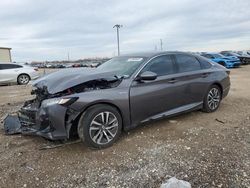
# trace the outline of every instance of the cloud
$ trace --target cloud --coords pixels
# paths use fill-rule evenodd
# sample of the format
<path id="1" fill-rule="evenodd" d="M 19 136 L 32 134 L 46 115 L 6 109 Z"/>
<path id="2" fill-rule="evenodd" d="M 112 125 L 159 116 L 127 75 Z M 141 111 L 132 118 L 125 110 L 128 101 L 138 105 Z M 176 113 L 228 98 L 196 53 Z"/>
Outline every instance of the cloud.
<path id="1" fill-rule="evenodd" d="M 250 39 L 250 0 L 206 0 L 202 1 L 190 0 L 177 1 L 171 0 L 167 1 L 163 0 L 128 0 L 124 1 L 120 0 L 74 0 L 70 1 L 64 0 L 38 0 L 34 1 L 30 0 L 0 0 L 0 21 L 1 25 L 0 30 L 0 46 L 5 46 L 12 47 L 13 60 L 18 61 L 49 60 L 66 59 L 68 51 L 72 59 L 101 56 L 113 56 L 116 52 L 116 34 L 112 26 L 118 23 L 123 25 L 120 31 L 121 41 L 121 53 L 128 53 L 138 51 L 149 51 L 154 50 L 156 45 L 159 47 L 160 39 L 163 39 L 163 46 L 165 50 L 214 51 L 228 49 L 249 49 Z"/>

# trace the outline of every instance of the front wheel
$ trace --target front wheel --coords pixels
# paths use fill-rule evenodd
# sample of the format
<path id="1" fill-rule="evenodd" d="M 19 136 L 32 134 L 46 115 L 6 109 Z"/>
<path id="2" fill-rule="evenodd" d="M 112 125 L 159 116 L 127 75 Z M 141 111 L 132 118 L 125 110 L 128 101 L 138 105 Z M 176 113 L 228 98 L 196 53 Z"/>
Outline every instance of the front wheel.
<path id="1" fill-rule="evenodd" d="M 219 87 L 216 85 L 212 85 L 209 89 L 203 101 L 203 111 L 206 112 L 213 112 L 217 110 L 220 104 L 222 97 L 222 93 L 220 87 Z"/>
<path id="2" fill-rule="evenodd" d="M 99 105 L 95 105 L 86 110 L 82 115 L 79 121 L 78 128 L 78 134 L 81 140 L 85 142 L 88 145 L 95 148 L 105 148 L 111 146 L 119 137 L 121 133 L 122 127 L 122 119 L 120 114 L 117 110 L 117 109 L 108 105 L 105 105 L 101 104 Z"/>
<path id="3" fill-rule="evenodd" d="M 226 66 L 225 62 L 219 62 L 217 63 L 223 66 L 226 67 Z"/>

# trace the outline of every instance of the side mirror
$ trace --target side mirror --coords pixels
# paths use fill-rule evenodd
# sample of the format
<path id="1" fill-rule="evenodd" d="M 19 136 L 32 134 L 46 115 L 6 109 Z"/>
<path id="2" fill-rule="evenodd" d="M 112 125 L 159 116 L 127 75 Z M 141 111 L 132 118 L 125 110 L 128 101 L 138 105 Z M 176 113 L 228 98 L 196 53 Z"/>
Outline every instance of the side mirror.
<path id="1" fill-rule="evenodd" d="M 139 75 L 138 80 L 145 81 L 151 81 L 156 79 L 157 78 L 157 74 L 153 72 L 149 71 L 147 71 L 143 72 L 143 73 Z"/>

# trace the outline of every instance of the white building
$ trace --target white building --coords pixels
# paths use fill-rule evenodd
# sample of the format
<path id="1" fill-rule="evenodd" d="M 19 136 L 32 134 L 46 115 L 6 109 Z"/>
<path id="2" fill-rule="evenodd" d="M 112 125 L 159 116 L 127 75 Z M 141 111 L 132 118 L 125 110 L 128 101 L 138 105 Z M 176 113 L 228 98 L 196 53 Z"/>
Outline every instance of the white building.
<path id="1" fill-rule="evenodd" d="M 11 56 L 11 48 L 4 47 L 0 47 L 0 62 L 11 62 L 12 61 Z"/>

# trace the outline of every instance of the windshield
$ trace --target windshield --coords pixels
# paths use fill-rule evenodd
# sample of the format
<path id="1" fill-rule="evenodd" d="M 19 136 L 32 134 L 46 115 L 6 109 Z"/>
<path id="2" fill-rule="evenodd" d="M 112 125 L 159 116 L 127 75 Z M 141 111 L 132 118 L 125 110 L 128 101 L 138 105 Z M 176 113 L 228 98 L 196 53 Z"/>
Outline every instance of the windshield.
<path id="1" fill-rule="evenodd" d="M 117 75 L 120 76 L 130 77 L 143 62 L 144 62 L 145 58 L 143 57 L 116 57 L 104 63 L 98 67 L 96 68 L 102 71 L 112 71 L 116 72 Z"/>
<path id="2" fill-rule="evenodd" d="M 228 56 L 238 56 L 240 55 L 232 52 L 228 52 L 227 55 Z"/>
<path id="3" fill-rule="evenodd" d="M 231 55 L 234 56 L 239 56 L 239 54 L 232 52 L 231 51 Z"/>
<path id="4" fill-rule="evenodd" d="M 220 54 L 214 54 L 212 55 L 216 58 L 224 58 L 224 56 Z"/>

